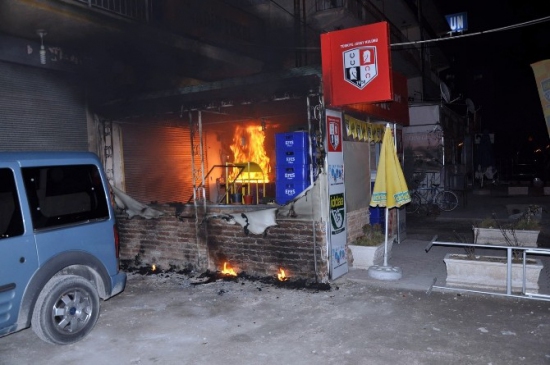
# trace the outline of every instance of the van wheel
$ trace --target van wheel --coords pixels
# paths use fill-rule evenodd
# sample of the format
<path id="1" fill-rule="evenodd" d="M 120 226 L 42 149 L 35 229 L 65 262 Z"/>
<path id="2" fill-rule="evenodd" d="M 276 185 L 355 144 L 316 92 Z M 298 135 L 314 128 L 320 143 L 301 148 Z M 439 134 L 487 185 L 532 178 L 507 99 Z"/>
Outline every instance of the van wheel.
<path id="1" fill-rule="evenodd" d="M 32 315 L 31 326 L 38 337 L 47 342 L 55 344 L 70 344 L 78 341 L 85 337 L 94 327 L 99 315 L 99 298 L 96 288 L 87 280 L 81 277 L 72 275 L 55 276 L 45 285 L 38 298 Z"/>

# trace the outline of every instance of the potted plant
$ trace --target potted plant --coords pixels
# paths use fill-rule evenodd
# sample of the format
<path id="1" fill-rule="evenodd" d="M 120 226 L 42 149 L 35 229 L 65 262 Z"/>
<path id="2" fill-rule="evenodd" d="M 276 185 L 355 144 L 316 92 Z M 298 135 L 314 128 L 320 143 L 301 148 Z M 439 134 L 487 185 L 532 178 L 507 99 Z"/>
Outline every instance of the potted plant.
<path id="1" fill-rule="evenodd" d="M 473 245 L 465 247 L 466 254 L 447 254 L 444 259 L 447 270 L 447 275 L 446 282 L 448 286 L 466 288 L 470 288 L 493 291 L 506 291 L 507 285 L 507 260 L 505 256 L 480 255 L 476 254 L 475 240 Z M 538 293 L 539 288 L 538 281 L 543 265 L 540 259 L 527 258 L 526 260 L 525 283 L 526 285 L 525 290 L 530 293 Z M 523 268 L 521 250 L 512 250 L 513 255 L 512 262 L 511 287 L 512 291 L 517 292 L 521 291 L 523 284 Z M 500 238 L 498 244 L 518 247 L 523 246 L 522 242 L 517 239 L 517 232 L 514 226 L 510 226 L 505 229 L 500 230 Z M 487 244 L 478 240 L 477 244 Z"/>
<path id="2" fill-rule="evenodd" d="M 537 247 L 537 242 L 540 231 L 540 223 L 536 216 L 539 210 L 538 207 L 533 205 L 528 208 L 518 219 L 508 224 L 499 222 L 493 217 L 482 220 L 478 225 L 473 227 L 474 238 L 474 242 L 481 244 L 493 244 L 502 245 L 507 244 L 509 240 L 517 241 L 520 246 L 533 247 Z"/>
<path id="3" fill-rule="evenodd" d="M 367 269 L 371 266 L 382 263 L 384 255 L 384 249 L 385 237 L 380 224 L 376 224 L 372 225 L 368 224 L 362 227 L 363 235 L 357 238 L 353 243 L 348 245 L 353 258 L 353 267 L 359 269 Z M 393 240 L 388 240 L 388 256 L 390 255 L 393 244 Z"/>

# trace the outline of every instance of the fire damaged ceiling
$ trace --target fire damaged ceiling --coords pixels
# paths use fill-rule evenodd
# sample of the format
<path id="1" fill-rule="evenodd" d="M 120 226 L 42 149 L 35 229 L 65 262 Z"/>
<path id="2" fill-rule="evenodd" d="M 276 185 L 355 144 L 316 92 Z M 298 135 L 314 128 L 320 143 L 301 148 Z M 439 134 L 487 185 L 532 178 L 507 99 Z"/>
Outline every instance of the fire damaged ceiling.
<path id="1" fill-rule="evenodd" d="M 304 97 L 321 93 L 321 71 L 317 68 L 306 67 L 293 69 L 275 73 L 267 73 L 206 83 L 156 92 L 148 93 L 132 98 L 119 99 L 103 105 L 99 111 L 107 118 L 117 119 L 135 117 L 182 114 L 192 110 L 204 110 L 224 114 L 232 114 L 235 118 L 244 117 L 260 118 L 264 116 L 289 113 L 294 103 L 305 113 Z M 282 110 L 282 104 L 286 105 Z"/>

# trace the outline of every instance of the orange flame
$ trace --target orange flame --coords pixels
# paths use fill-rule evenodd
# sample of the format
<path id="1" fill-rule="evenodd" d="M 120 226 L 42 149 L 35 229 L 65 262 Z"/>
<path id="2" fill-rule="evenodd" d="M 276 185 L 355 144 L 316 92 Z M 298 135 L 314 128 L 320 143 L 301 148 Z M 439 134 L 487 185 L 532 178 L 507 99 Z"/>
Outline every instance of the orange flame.
<path id="1" fill-rule="evenodd" d="M 222 271 L 221 272 L 222 274 L 227 275 L 233 276 L 237 276 L 237 274 L 234 269 L 233 270 L 230 266 L 228 269 L 227 264 L 227 262 L 224 262 L 224 267 Z"/>
<path id="2" fill-rule="evenodd" d="M 263 172 L 250 172 L 250 176 L 246 169 L 238 176 L 238 181 L 254 180 L 260 182 L 269 182 L 268 174 L 271 172 L 270 159 L 267 155 L 264 144 L 265 140 L 265 133 L 261 126 L 255 125 L 242 126 L 238 125 L 235 130 L 232 143 L 230 148 L 233 153 L 234 163 L 240 163 L 253 162 L 260 166 Z M 240 169 L 233 169 L 230 174 L 229 178 L 232 182 L 237 176 Z"/>
<path id="3" fill-rule="evenodd" d="M 154 271 L 152 272 L 156 271 L 156 265 L 154 264 L 152 264 L 151 269 L 151 271 Z"/>
<path id="4" fill-rule="evenodd" d="M 279 281 L 284 281 L 288 280 L 288 276 L 287 278 L 285 272 L 281 267 L 279 270 L 279 273 L 277 275 Z"/>

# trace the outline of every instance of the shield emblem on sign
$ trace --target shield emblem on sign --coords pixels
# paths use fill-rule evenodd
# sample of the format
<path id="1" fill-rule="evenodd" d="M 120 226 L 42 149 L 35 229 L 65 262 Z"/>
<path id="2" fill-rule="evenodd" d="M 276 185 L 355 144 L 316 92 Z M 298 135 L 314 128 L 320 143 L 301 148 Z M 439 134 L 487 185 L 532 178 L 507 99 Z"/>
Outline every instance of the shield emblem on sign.
<path id="1" fill-rule="evenodd" d="M 345 80 L 359 89 L 363 89 L 367 85 L 378 75 L 378 69 L 376 47 L 372 46 L 362 47 L 349 50 L 343 52 L 344 64 L 344 78 Z"/>
<path id="2" fill-rule="evenodd" d="M 329 141 L 333 150 L 337 150 L 338 145 L 339 147 L 341 137 L 340 134 L 340 126 L 338 122 L 330 121 L 329 122 Z"/>

